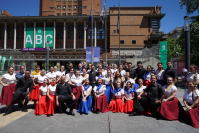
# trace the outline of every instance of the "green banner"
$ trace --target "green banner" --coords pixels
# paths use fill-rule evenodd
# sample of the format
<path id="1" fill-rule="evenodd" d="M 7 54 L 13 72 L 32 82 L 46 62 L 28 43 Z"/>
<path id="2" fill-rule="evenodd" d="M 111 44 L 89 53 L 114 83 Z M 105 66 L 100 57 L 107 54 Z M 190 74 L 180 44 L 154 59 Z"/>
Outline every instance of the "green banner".
<path id="1" fill-rule="evenodd" d="M 8 62 L 8 66 L 12 58 L 12 54 L 9 58 Z"/>
<path id="2" fill-rule="evenodd" d="M 44 36 L 43 31 L 43 27 L 36 27 L 36 35 L 35 40 L 36 44 L 35 42 L 35 48 L 43 48 L 43 34 Z"/>
<path id="3" fill-rule="evenodd" d="M 160 62 L 163 64 L 163 68 L 166 69 L 167 67 L 167 42 L 166 41 L 162 41 L 161 43 L 160 41 Z"/>
<path id="4" fill-rule="evenodd" d="M 1 54 L 0 57 L 0 63 L 2 59 L 2 58 Z"/>
<path id="5" fill-rule="evenodd" d="M 53 33 L 53 27 L 46 27 L 46 41 L 50 42 L 49 43 L 49 47 L 52 48 L 53 48 L 53 35 L 54 31 Z M 45 41 L 45 46 L 47 49 L 47 45 Z"/>
<path id="6" fill-rule="evenodd" d="M 4 66 L 6 59 L 6 58 L 7 57 L 3 56 L 2 61 L 2 65 L 1 69 L 4 70 Z"/>
<path id="7" fill-rule="evenodd" d="M 33 48 L 34 39 L 33 36 L 34 32 L 33 29 L 35 28 L 31 27 L 27 27 L 26 30 L 26 48 Z"/>

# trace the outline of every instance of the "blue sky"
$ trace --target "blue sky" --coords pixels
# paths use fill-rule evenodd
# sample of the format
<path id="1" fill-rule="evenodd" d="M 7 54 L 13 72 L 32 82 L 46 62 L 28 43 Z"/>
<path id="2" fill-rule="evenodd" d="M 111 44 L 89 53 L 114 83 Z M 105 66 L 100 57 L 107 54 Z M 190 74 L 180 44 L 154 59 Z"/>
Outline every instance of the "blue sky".
<path id="1" fill-rule="evenodd" d="M 120 2 L 120 6 L 154 6 L 158 5 L 159 6 L 163 6 L 161 9 L 161 13 L 165 13 L 166 15 L 161 21 L 161 31 L 164 31 L 164 33 L 167 33 L 172 30 L 178 26 L 180 27 L 184 25 L 183 17 L 188 14 L 186 14 L 186 11 L 185 6 L 182 10 L 180 7 L 179 0 L 107 0 L 107 5 L 106 3 L 107 9 L 112 6 L 118 6 Z M 14 16 L 28 16 L 26 15 L 33 16 L 38 16 L 39 14 L 39 0 L 0 0 L 0 10 L 6 10 L 9 12 Z M 198 11 L 194 12 L 196 13 L 189 15 L 198 15 Z M 102 0 L 102 7 L 105 1 L 106 0 Z"/>

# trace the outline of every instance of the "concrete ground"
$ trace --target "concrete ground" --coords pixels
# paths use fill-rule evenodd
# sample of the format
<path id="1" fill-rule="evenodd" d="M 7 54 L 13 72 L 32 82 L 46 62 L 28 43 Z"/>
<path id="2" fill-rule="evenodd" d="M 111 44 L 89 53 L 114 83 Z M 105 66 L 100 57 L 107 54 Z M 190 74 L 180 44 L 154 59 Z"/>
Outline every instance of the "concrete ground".
<path id="1" fill-rule="evenodd" d="M 134 133 L 132 132 L 139 133 L 156 133 L 154 132 L 163 133 L 196 133 L 200 130 L 195 128 L 184 123 L 177 121 L 170 121 L 162 119 L 156 119 L 150 116 L 136 116 L 130 117 L 126 114 L 122 113 L 115 113 L 109 112 L 105 113 L 95 114 L 91 112 L 87 115 L 81 115 L 74 110 L 76 116 L 72 116 L 65 114 L 56 114 L 53 116 L 48 117 L 44 115 L 42 116 L 34 116 L 34 110 L 29 109 L 29 112 L 23 113 L 17 110 L 17 104 L 14 108 L 14 112 L 9 115 L 4 117 L 2 116 L 5 108 L 5 106 L 0 105 L 0 133 L 40 133 L 75 133 L 79 132 L 86 133 L 122 133 L 120 132 L 127 133 Z M 184 91 L 184 86 L 178 84 L 177 98 L 182 102 L 182 98 Z M 30 102 L 29 108 L 31 108 L 31 103 Z M 0 86 L 1 91 L 2 86 Z"/>

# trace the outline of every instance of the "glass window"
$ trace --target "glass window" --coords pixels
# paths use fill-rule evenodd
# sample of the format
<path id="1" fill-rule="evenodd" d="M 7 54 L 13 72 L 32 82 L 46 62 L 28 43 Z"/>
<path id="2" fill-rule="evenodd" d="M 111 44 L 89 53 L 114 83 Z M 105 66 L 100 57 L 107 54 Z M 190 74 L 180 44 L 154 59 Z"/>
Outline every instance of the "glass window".
<path id="1" fill-rule="evenodd" d="M 74 37 L 74 25 L 68 25 L 68 39 L 73 39 Z"/>
<path id="2" fill-rule="evenodd" d="M 84 39 L 84 25 L 78 25 L 78 39 Z"/>
<path id="3" fill-rule="evenodd" d="M 86 10 L 87 6 L 82 6 L 84 10 L 85 8 Z"/>
<path id="4" fill-rule="evenodd" d="M 20 26 L 16 26 L 16 39 L 19 39 L 20 33 Z"/>
<path id="5" fill-rule="evenodd" d="M 79 45 L 79 48 L 83 48 L 83 45 Z"/>
<path id="6" fill-rule="evenodd" d="M 57 16 L 60 16 L 60 13 L 57 13 Z"/>
<path id="7" fill-rule="evenodd" d="M 68 13 L 68 16 L 71 16 L 71 13 Z"/>
<path id="8" fill-rule="evenodd" d="M 66 9 L 66 5 L 63 5 L 63 9 Z"/>
<path id="9" fill-rule="evenodd" d="M 54 9 L 54 7 L 50 6 L 50 9 Z"/>
<path id="10" fill-rule="evenodd" d="M 132 40 L 132 44 L 136 44 L 136 40 Z"/>
<path id="11" fill-rule="evenodd" d="M 10 39 L 10 26 L 7 26 L 7 39 Z"/>
<path id="12" fill-rule="evenodd" d="M 72 49 L 73 49 L 73 45 L 69 45 L 69 48 Z"/>
<path id="13" fill-rule="evenodd" d="M 24 39 L 24 26 L 22 26 L 21 29 L 21 39 Z"/>
<path id="14" fill-rule="evenodd" d="M 67 0 L 63 0 L 61 1 L 65 1 Z"/>
<path id="15" fill-rule="evenodd" d="M 58 30 L 59 30 L 58 33 L 58 37 L 59 35 L 58 39 L 63 39 L 63 32 L 64 28 L 63 25 L 59 25 Z"/>
<path id="16" fill-rule="evenodd" d="M 75 5 L 74 4 L 73 9 L 77 9 L 77 5 Z"/>
<path id="17" fill-rule="evenodd" d="M 113 34 L 116 34 L 116 30 L 113 30 Z"/>
<path id="18" fill-rule="evenodd" d="M 97 25 L 97 39 L 105 39 L 105 32 L 103 27 L 102 29 L 102 25 Z"/>
<path id="19" fill-rule="evenodd" d="M 124 44 L 124 40 L 120 40 L 120 44 Z"/>
<path id="20" fill-rule="evenodd" d="M 148 41 L 146 40 L 145 39 L 144 44 L 148 44 Z"/>
<path id="21" fill-rule="evenodd" d="M 63 45 L 59 45 L 59 48 L 63 48 Z"/>
<path id="22" fill-rule="evenodd" d="M 80 12 L 77 14 L 80 16 L 83 14 Z"/>
<path id="23" fill-rule="evenodd" d="M 66 16 L 66 13 L 62 13 L 62 16 Z"/>
<path id="24" fill-rule="evenodd" d="M 79 5 L 79 9 L 83 8 L 82 7 L 82 5 Z"/>
<path id="25" fill-rule="evenodd" d="M 68 5 L 68 9 L 71 9 L 71 5 Z"/>
<path id="26" fill-rule="evenodd" d="M 60 5 L 57 5 L 57 9 L 60 9 Z"/>
<path id="27" fill-rule="evenodd" d="M 78 13 L 73 13 L 73 16 L 76 16 L 77 14 Z"/>

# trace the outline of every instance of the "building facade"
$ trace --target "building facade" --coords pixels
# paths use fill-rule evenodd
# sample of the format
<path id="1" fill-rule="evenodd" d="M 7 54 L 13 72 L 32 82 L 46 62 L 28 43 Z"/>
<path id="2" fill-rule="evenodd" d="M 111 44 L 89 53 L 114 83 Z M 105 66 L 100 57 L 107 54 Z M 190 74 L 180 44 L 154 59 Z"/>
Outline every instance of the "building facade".
<path id="1" fill-rule="evenodd" d="M 175 29 L 171 30 L 168 34 L 168 35 L 170 38 L 171 39 L 176 39 L 180 37 L 181 32 L 183 28 L 184 27 L 176 27 Z"/>

